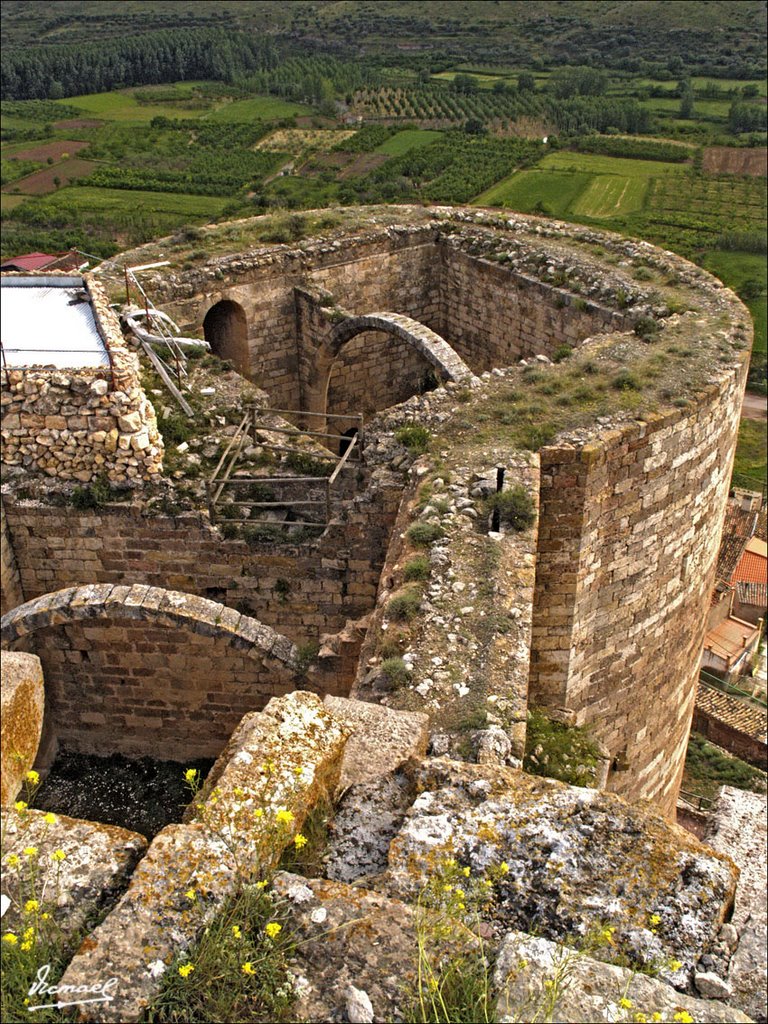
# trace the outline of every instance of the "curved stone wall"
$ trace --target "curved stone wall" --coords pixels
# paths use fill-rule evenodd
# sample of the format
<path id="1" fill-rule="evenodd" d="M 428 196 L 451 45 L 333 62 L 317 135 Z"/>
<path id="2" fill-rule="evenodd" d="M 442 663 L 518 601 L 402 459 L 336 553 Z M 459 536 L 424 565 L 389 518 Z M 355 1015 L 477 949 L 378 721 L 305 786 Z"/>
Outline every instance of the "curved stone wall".
<path id="1" fill-rule="evenodd" d="M 612 759 L 609 787 L 632 798 L 645 797 L 672 814 L 693 705 L 698 659 L 735 444 L 751 332 L 748 315 L 735 296 L 699 268 L 648 244 L 542 219 L 472 210 L 389 208 L 349 214 L 348 225 L 329 237 L 213 258 L 203 267 L 170 271 L 147 286 L 179 323 L 199 326 L 211 306 L 223 299 L 240 303 L 246 315 L 252 376 L 261 382 L 273 404 L 318 411 L 333 354 L 327 339 L 340 339 L 375 309 L 391 310 L 436 332 L 479 378 L 411 398 L 365 427 L 369 479 L 382 475 L 404 487 L 412 458 L 395 439 L 396 427 L 417 422 L 432 431 L 430 459 L 414 480 L 442 479 L 443 462 L 461 482 L 446 485 L 445 515 L 470 517 L 464 528 L 483 532 L 482 495 L 493 492 L 498 467 L 512 467 L 538 450 L 541 476 L 530 660 L 530 699 L 568 721 L 588 724 Z M 372 585 L 353 576 L 366 561 L 345 539 L 364 536 L 378 509 L 373 482 L 327 532 L 338 552 L 325 545 L 302 602 L 270 607 L 280 630 L 298 638 L 317 621 L 314 610 L 320 600 L 340 619 L 353 605 L 356 617 L 373 607 Z M 33 551 L 27 532 L 50 513 L 7 507 L 25 593 L 34 593 L 48 572 L 60 583 L 75 571 L 70 541 L 50 546 L 44 559 Z M 93 577 L 118 582 L 150 572 L 163 583 L 157 559 L 131 545 L 124 565 L 99 553 Z M 216 560 L 215 550 L 205 566 L 183 559 L 189 590 L 241 586 L 231 557 Z M 465 633 L 478 602 L 467 599 L 479 581 L 452 577 L 448 591 L 459 595 L 450 635 Z M 483 584 L 490 594 L 505 592 L 509 564 L 483 549 Z M 456 649 L 430 651 L 446 679 L 462 680 L 471 672 Z M 293 579 L 297 553 L 270 552 L 281 580 Z M 478 648 L 494 644 L 492 606 L 477 625 Z M 356 394 L 371 384 L 362 360 L 347 387 Z M 406 699 L 431 711 L 429 688 L 411 688 Z M 398 575 L 385 569 L 378 601 L 386 600 Z M 149 262 L 154 252 L 129 253 L 128 262 Z M 141 531 L 149 538 L 162 530 L 147 520 Z M 379 647 L 366 640 L 366 652 L 376 661 Z M 454 563 L 440 555 L 429 571 Z M 437 614 L 425 600 L 423 616 Z M 444 513 L 426 506 L 433 519 Z"/>

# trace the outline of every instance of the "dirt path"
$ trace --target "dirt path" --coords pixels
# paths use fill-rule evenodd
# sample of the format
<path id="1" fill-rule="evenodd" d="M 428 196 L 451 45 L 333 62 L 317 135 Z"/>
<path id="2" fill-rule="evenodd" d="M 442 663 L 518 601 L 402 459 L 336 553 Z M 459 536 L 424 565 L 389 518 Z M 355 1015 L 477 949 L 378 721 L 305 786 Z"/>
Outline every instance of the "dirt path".
<path id="1" fill-rule="evenodd" d="M 746 392 L 744 398 L 742 408 L 742 418 L 752 420 L 763 421 L 768 419 L 767 401 L 765 397 Z"/>

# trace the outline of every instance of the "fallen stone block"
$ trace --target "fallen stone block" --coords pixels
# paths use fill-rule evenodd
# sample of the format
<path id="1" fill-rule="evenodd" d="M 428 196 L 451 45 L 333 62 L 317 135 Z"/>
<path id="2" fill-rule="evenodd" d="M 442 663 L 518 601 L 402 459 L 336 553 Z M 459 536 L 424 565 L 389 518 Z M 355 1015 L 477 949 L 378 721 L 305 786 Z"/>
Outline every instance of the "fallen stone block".
<path id="1" fill-rule="evenodd" d="M 766 931 L 768 926 L 766 853 L 767 815 L 765 795 L 723 786 L 705 840 L 712 848 L 733 858 L 741 872 L 736 890 L 734 912 L 730 924 L 738 932 L 738 944 L 729 965 L 728 981 L 733 991 L 728 1001 L 758 1021 L 766 1021 L 766 990 L 768 986 Z"/>
<path id="2" fill-rule="evenodd" d="M 41 663 L 37 656 L 21 652 L 3 651 L 1 662 L 0 705 L 0 743 L 1 761 L 0 788 L 0 806 L 7 807 L 11 805 L 20 791 L 27 771 L 31 769 L 36 756 L 42 731 L 44 711 L 44 683 Z"/>
<path id="3" fill-rule="evenodd" d="M 89 1008 L 88 1020 L 130 1022 L 138 1020 L 160 990 L 164 968 L 179 954 L 190 949 L 227 900 L 247 882 L 269 873 L 321 794 L 332 791 L 337 781 L 347 732 L 313 693 L 297 692 L 270 701 L 264 711 L 245 715 L 190 807 L 192 820 L 185 824 L 168 826 L 156 836 L 118 905 L 83 944 L 62 978 L 63 984 L 85 984 L 89 979 L 115 975 L 119 981 L 112 1002 Z"/>
<path id="4" fill-rule="evenodd" d="M 13 931 L 18 924 L 27 927 L 22 904 L 34 895 L 55 920 L 56 927 L 67 936 L 75 935 L 82 926 L 110 906 L 127 885 L 134 868 L 147 847 L 147 840 L 139 834 L 114 826 L 57 815 L 34 809 L 10 810 L 5 814 L 3 852 L 3 891 L 12 901 L 3 919 L 4 930 Z"/>
<path id="5" fill-rule="evenodd" d="M 429 737 L 429 716 L 422 713 L 392 710 L 381 705 L 334 696 L 326 696 L 323 703 L 349 730 L 351 734 L 346 746 L 339 783 L 340 792 L 352 784 L 358 785 L 388 774 L 412 757 L 422 758 L 426 753 Z"/>
<path id="6" fill-rule="evenodd" d="M 453 858 L 476 879 L 485 877 L 492 882 L 494 898 L 486 915 L 499 931 L 534 931 L 556 941 L 568 935 L 585 936 L 597 927 L 613 926 L 616 950 L 640 966 L 653 966 L 676 960 L 687 970 L 675 972 L 675 982 L 685 987 L 700 956 L 709 949 L 732 905 L 739 870 L 729 858 L 714 852 L 645 805 L 631 805 L 613 794 L 577 787 L 503 768 L 436 759 L 424 761 L 415 773 L 418 796 L 390 847 L 388 872 L 382 883 L 393 896 L 414 900 L 441 862 Z"/>
<path id="7" fill-rule="evenodd" d="M 492 1019 L 501 1024 L 516 1024 L 523 1021 L 545 1020 L 565 1024 L 649 1020 L 672 1021 L 683 1019 L 698 1022 L 748 1022 L 752 1019 L 735 1008 L 681 994 L 660 980 L 594 959 L 573 949 L 540 937 L 516 931 L 506 934 L 499 947 L 494 974 L 494 987 L 497 993 L 496 1011 Z"/>

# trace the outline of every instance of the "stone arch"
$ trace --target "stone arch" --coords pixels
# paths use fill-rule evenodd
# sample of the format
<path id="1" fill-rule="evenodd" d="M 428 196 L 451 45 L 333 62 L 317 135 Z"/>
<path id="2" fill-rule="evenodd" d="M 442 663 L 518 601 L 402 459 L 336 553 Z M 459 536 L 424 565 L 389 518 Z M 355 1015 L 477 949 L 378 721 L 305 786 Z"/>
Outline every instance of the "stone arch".
<path id="1" fill-rule="evenodd" d="M 240 374 L 246 376 L 250 374 L 250 356 L 248 344 L 248 327 L 245 311 L 239 303 L 229 299 L 222 299 L 208 309 L 203 322 L 204 337 L 211 347 L 212 352 L 223 359 L 229 360 Z"/>
<path id="2" fill-rule="evenodd" d="M 445 340 L 424 325 L 409 317 L 397 313 L 380 312 L 358 316 L 349 316 L 332 330 L 326 345 L 328 360 L 322 384 L 320 410 L 335 417 L 327 422 L 334 433 L 347 433 L 355 423 L 354 419 L 334 418 L 358 412 L 369 414 L 399 403 L 416 393 L 427 389 L 426 380 L 436 378 L 446 381 L 469 381 L 474 377 L 471 370 Z M 393 344 L 380 344 L 381 339 L 367 339 L 367 332 L 388 335 Z"/>
<path id="3" fill-rule="evenodd" d="M 333 358 L 339 355 L 343 347 L 357 335 L 365 331 L 380 331 L 401 339 L 410 345 L 436 368 L 444 379 L 457 382 L 470 380 L 475 376 L 469 367 L 445 340 L 429 328 L 408 316 L 389 312 L 379 312 L 360 316 L 348 317 L 332 331 L 329 346 Z"/>
<path id="4" fill-rule="evenodd" d="M 4 615 L 0 621 L 0 643 L 7 648 L 22 637 L 48 627 L 86 619 L 132 619 L 159 626 L 177 626 L 201 635 L 225 639 L 234 648 L 244 650 L 250 658 L 270 658 L 291 669 L 297 668 L 297 649 L 292 642 L 268 626 L 221 604 L 197 596 L 147 585 L 131 585 L 94 584 L 64 589 L 29 601 Z"/>
<path id="5" fill-rule="evenodd" d="M 172 760 L 217 756 L 244 715 L 262 708 L 270 698 L 300 688 L 298 651 L 291 641 L 257 620 L 205 598 L 150 586 L 98 584 L 69 588 L 34 599 L 12 610 L 0 620 L 0 638 L 4 647 L 29 651 L 28 640 L 33 639 L 45 673 L 46 733 L 71 751 L 87 754 L 161 757 Z"/>

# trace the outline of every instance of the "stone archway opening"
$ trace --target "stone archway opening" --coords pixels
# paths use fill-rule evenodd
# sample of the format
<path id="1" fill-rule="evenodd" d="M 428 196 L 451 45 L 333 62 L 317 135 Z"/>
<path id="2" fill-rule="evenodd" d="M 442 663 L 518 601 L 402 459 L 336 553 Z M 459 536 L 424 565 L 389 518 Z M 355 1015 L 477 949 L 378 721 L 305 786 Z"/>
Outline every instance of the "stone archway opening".
<path id="1" fill-rule="evenodd" d="M 204 338 L 209 344 L 213 353 L 222 359 L 230 361 L 238 373 L 249 378 L 251 369 L 248 342 L 248 327 L 245 311 L 239 303 L 226 299 L 218 302 L 209 309 L 203 321 Z"/>

